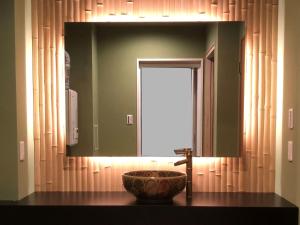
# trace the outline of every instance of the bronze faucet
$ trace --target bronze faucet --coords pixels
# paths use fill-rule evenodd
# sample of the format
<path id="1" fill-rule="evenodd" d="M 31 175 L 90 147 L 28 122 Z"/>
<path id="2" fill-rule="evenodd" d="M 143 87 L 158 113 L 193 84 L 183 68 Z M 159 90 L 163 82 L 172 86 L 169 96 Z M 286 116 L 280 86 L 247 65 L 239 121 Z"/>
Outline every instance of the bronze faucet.
<path id="1" fill-rule="evenodd" d="M 186 159 L 178 161 L 174 163 L 174 166 L 183 165 L 181 164 L 186 164 L 186 172 L 187 176 L 186 187 L 186 197 L 187 199 L 191 199 L 192 197 L 192 152 L 191 148 L 185 148 L 181 149 L 175 149 L 174 151 L 176 155 L 183 155 L 187 158 Z"/>

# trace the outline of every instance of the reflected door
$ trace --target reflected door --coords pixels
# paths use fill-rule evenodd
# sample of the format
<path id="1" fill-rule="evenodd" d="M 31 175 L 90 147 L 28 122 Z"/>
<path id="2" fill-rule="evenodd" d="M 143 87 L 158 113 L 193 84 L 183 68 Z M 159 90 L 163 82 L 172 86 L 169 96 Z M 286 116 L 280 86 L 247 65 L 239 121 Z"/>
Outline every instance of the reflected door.
<path id="1" fill-rule="evenodd" d="M 141 152 L 142 156 L 175 156 L 174 149 L 187 147 L 192 149 L 193 143 L 193 105 L 192 68 L 152 68 L 142 68 L 141 72 Z"/>

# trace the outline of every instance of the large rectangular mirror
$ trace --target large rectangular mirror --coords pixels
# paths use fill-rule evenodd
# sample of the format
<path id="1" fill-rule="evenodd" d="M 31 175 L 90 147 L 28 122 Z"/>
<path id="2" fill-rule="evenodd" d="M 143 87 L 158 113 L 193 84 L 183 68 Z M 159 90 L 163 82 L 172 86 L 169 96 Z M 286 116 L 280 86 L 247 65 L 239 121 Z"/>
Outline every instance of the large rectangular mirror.
<path id="1" fill-rule="evenodd" d="M 65 23 L 65 51 L 66 93 L 67 155 L 72 156 L 175 156 L 174 149 L 186 147 L 193 148 L 194 156 L 215 157 L 236 157 L 240 155 L 242 143 L 243 121 L 243 76 L 244 54 L 244 22 L 186 22 L 108 23 Z"/>

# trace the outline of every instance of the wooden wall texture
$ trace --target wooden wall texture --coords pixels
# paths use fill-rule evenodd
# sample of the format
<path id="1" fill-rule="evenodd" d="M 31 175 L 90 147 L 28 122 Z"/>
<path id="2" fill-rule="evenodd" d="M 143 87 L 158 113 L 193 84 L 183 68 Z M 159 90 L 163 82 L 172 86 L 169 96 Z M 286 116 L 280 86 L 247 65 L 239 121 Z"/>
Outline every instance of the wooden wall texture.
<path id="1" fill-rule="evenodd" d="M 173 158 L 119 158 L 65 157 L 64 86 L 64 21 L 97 21 L 107 17 L 117 20 L 124 18 L 135 18 L 146 21 L 148 17 L 168 19 L 176 19 L 180 16 L 186 20 L 244 20 L 246 24 L 246 60 L 245 67 L 244 150 L 241 158 L 194 158 L 193 179 L 194 191 L 253 192 L 274 192 L 275 156 L 275 129 L 276 103 L 277 47 L 278 0 L 130 0 L 32 0 L 32 15 L 34 98 L 34 127 L 35 149 L 35 191 L 123 191 L 121 175 L 125 171 L 142 168 L 184 170 L 185 166 L 173 167 Z"/>

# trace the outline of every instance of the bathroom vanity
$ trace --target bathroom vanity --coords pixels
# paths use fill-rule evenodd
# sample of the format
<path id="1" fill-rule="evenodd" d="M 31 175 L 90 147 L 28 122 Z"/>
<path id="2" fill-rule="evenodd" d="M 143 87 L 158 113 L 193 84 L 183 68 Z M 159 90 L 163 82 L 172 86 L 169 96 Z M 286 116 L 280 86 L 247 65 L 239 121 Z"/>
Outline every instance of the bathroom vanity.
<path id="1" fill-rule="evenodd" d="M 188 203 L 185 198 L 185 193 L 181 193 L 175 197 L 173 203 L 165 204 L 138 204 L 135 199 L 131 194 L 124 192 L 117 192 L 103 193 L 99 192 L 89 193 L 85 192 L 73 193 L 52 192 L 54 193 L 34 193 L 30 195 L 22 200 L 15 202 L 0 202 L 1 219 L 9 224 L 18 224 L 19 221 L 25 224 L 41 224 L 45 225 L 68 224 L 85 224 L 92 225 L 96 224 L 111 225 L 200 225 L 292 225 L 298 225 L 298 208 L 283 198 L 273 193 L 264 194 L 260 193 L 193 193 L 193 199 Z"/>

